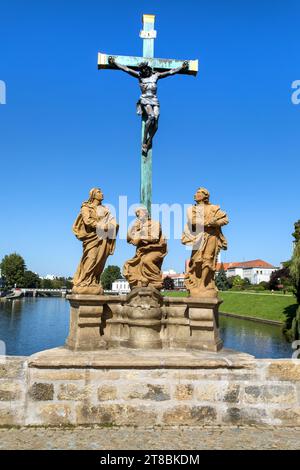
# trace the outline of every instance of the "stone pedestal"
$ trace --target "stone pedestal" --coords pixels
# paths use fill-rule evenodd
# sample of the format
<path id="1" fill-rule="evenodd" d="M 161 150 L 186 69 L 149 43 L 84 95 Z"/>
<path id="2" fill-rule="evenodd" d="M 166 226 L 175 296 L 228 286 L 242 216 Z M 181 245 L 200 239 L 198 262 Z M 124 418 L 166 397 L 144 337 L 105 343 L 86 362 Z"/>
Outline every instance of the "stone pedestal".
<path id="1" fill-rule="evenodd" d="M 134 289 L 127 295 L 127 299 L 124 308 L 124 314 L 126 322 L 128 326 L 128 338 L 126 346 L 131 348 L 150 349 L 160 349 L 162 346 L 161 336 L 160 335 L 162 323 L 161 324 L 162 312 L 161 306 L 163 302 L 163 298 L 158 290 L 152 287 L 139 287 Z"/>
<path id="2" fill-rule="evenodd" d="M 103 329 L 102 320 L 103 308 L 105 301 L 105 296 L 95 295 L 87 295 L 76 294 L 67 296 L 71 306 L 70 317 L 70 324 L 69 335 L 66 341 L 66 347 L 74 351 L 89 351 L 100 349 L 106 349 L 106 342 L 103 336 Z"/>
<path id="3" fill-rule="evenodd" d="M 219 336 L 218 309 L 222 301 L 217 298 L 173 297 L 164 297 L 164 305 L 163 309 L 164 315 L 163 322 L 165 326 L 164 331 L 164 347 L 195 349 L 211 351 L 219 351 L 222 347 L 222 342 Z"/>

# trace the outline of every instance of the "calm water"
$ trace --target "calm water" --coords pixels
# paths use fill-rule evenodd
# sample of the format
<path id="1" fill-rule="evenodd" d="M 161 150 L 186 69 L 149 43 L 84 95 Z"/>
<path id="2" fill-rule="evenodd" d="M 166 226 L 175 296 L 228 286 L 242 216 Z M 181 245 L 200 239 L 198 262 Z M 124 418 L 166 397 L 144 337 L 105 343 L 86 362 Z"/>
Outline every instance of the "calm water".
<path id="1" fill-rule="evenodd" d="M 27 298 L 18 300 L 0 302 L 0 339 L 6 343 L 6 354 L 11 355 L 29 355 L 39 351 L 63 345 L 68 334 L 69 320 L 69 302 L 62 298 Z M 286 343 L 281 333 L 281 327 L 221 316 L 220 321 L 220 331 L 225 347 L 249 353 L 260 358 L 266 357 L 275 358 L 291 357 L 292 352 L 290 344 Z"/>

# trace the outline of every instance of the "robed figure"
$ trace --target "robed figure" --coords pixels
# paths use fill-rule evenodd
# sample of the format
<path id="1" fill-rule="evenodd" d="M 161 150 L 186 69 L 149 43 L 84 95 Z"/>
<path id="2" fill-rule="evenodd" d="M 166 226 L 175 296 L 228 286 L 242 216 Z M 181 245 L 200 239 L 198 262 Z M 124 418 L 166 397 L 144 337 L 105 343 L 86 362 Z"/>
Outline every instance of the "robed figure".
<path id="1" fill-rule="evenodd" d="M 123 274 L 130 284 L 131 289 L 138 287 L 144 287 L 151 286 L 159 290 L 163 287 L 163 282 L 161 268 L 163 260 L 167 253 L 167 244 L 162 232 L 160 223 L 151 219 L 146 208 L 142 207 L 136 210 L 136 214 L 137 218 L 133 225 L 128 231 L 127 242 L 136 246 L 136 253 L 134 257 L 126 262 L 123 269 Z"/>
<path id="2" fill-rule="evenodd" d="M 102 294 L 103 290 L 100 281 L 100 277 L 104 269 L 108 256 L 113 254 L 115 247 L 118 225 L 115 218 L 113 217 L 108 208 L 102 205 L 103 195 L 102 191 L 98 188 L 93 188 L 90 192 L 90 196 L 88 201 L 83 202 L 80 213 L 77 218 L 73 226 L 73 232 L 83 245 L 83 255 L 73 279 L 73 293 L 84 294 Z"/>
<path id="3" fill-rule="evenodd" d="M 192 252 L 186 272 L 185 285 L 191 296 L 196 297 L 212 297 L 217 296 L 217 289 L 215 285 L 215 274 L 218 255 L 221 249 L 227 250 L 227 242 L 222 232 L 221 226 L 228 224 L 228 218 L 225 212 L 221 210 L 219 205 L 214 205 L 209 202 L 209 193 L 207 189 L 203 188 L 199 188 L 194 197 L 195 201 L 195 205 L 188 208 L 187 215 L 187 222 L 182 235 L 182 243 L 192 248 Z"/>

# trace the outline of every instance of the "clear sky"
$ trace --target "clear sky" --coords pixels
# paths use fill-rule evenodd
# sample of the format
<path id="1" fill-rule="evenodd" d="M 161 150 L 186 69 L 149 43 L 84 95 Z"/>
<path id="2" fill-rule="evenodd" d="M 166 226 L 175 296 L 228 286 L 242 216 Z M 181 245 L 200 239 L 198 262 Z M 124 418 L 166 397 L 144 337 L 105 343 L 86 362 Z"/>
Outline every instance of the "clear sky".
<path id="1" fill-rule="evenodd" d="M 72 275 L 81 256 L 81 243 L 72 235 L 71 226 L 91 187 L 100 186 L 105 193 L 105 202 L 118 206 L 118 195 L 127 195 L 129 204 L 139 202 L 139 176 L 140 123 L 134 109 L 140 92 L 135 79 L 120 72 L 97 70 L 97 51 L 125 55 L 142 55 L 142 41 L 139 37 L 142 13 L 156 14 L 156 26 L 155 57 L 200 60 L 199 76 L 175 76 L 159 82 L 161 110 L 160 126 L 154 142 L 153 185 L 153 201 L 157 203 L 192 203 L 195 189 L 203 185 L 211 191 L 211 201 L 219 204 L 229 214 L 230 224 L 224 230 L 230 247 L 222 256 L 223 261 L 237 261 L 261 258 L 276 265 L 290 256 L 293 224 L 300 217 L 299 184 L 300 107 L 291 103 L 291 83 L 300 78 L 299 46 L 300 42 L 299 16 L 300 2 L 291 0 L 129 0 L 102 1 L 98 0 L 2 0 L 0 4 L 0 80 L 6 81 L 7 105 L 0 105 L 1 204 L 0 257 L 16 250 L 25 258 L 28 268 L 42 275 L 49 273 Z M 187 253 L 179 240 L 170 240 L 164 267 L 182 271 Z M 134 248 L 121 239 L 108 263 L 120 265 L 134 253 Z"/>

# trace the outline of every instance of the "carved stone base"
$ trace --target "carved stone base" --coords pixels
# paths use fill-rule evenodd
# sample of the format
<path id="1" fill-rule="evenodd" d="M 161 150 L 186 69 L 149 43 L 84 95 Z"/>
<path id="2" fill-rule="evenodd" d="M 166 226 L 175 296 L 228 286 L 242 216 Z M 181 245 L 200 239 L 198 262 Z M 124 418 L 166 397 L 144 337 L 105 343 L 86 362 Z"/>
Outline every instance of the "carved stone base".
<path id="1" fill-rule="evenodd" d="M 100 349 L 106 349 L 106 342 L 103 337 L 102 324 L 103 307 L 106 301 L 106 297 L 98 295 L 80 295 L 76 294 L 67 296 L 71 306 L 70 317 L 70 324 L 69 335 L 66 341 L 66 347 L 75 351 L 89 351 Z"/>
<path id="2" fill-rule="evenodd" d="M 164 297 L 164 316 L 163 323 L 165 324 L 164 337 L 164 346 L 174 348 L 197 349 L 211 351 L 219 351 L 222 347 L 223 343 L 219 336 L 218 308 L 222 301 L 217 298 L 200 298 L 190 297 L 186 298 L 174 297 Z"/>
<path id="3" fill-rule="evenodd" d="M 163 298 L 158 290 L 152 287 L 137 287 L 131 291 L 131 293 L 127 295 L 127 299 L 124 308 L 124 315 L 128 328 L 128 339 L 125 346 L 132 348 L 147 349 L 158 349 L 162 348 L 162 343 L 160 335 L 161 329 L 161 325 L 162 311 L 161 307 L 163 302 Z"/>

